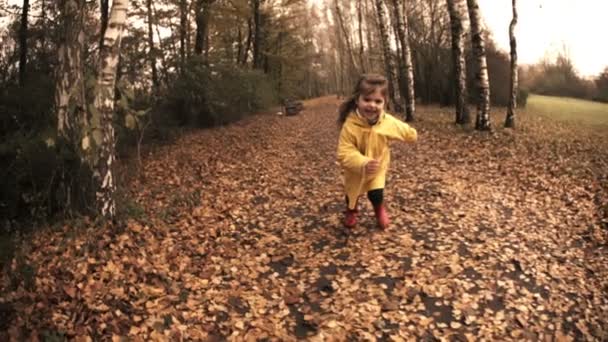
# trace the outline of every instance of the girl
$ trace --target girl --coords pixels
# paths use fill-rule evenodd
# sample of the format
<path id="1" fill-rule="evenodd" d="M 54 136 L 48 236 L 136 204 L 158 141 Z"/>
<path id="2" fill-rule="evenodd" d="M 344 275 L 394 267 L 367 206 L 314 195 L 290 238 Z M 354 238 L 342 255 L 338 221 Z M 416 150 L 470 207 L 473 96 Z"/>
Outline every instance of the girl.
<path id="1" fill-rule="evenodd" d="M 389 140 L 397 140 L 408 142 L 413 142 L 417 140 L 417 133 L 415 129 L 384 111 L 384 107 L 387 101 L 388 82 L 384 76 L 373 74 L 365 74 L 359 80 L 351 97 L 340 105 L 338 122 L 341 126 L 337 153 L 339 162 L 344 172 L 344 183 L 346 195 L 347 207 L 343 224 L 350 229 L 357 224 L 357 203 L 359 196 L 366 192 L 373 206 L 378 225 L 381 229 L 386 229 L 390 222 L 383 200 L 383 192 L 386 174 L 390 161 Z"/>

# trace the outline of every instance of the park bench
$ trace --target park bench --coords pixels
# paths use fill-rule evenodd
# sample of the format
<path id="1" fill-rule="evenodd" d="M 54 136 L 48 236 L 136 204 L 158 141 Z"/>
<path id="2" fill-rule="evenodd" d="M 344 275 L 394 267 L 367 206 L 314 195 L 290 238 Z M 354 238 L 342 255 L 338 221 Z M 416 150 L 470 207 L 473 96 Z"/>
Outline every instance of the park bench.
<path id="1" fill-rule="evenodd" d="M 284 112 L 286 116 L 291 116 L 299 114 L 304 108 L 304 106 L 302 102 L 289 99 L 285 99 L 283 103 L 284 108 Z"/>

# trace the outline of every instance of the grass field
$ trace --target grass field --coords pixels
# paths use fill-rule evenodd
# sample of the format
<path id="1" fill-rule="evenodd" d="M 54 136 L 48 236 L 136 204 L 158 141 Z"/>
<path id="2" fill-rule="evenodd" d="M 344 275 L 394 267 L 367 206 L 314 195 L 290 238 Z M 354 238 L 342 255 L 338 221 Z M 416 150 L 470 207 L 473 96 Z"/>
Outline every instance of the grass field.
<path id="1" fill-rule="evenodd" d="M 575 121 L 587 124 L 596 125 L 608 125 L 608 104 L 571 98 L 534 95 L 530 95 L 527 102 L 526 111 L 530 113 L 537 113 L 554 119 L 568 121 Z"/>

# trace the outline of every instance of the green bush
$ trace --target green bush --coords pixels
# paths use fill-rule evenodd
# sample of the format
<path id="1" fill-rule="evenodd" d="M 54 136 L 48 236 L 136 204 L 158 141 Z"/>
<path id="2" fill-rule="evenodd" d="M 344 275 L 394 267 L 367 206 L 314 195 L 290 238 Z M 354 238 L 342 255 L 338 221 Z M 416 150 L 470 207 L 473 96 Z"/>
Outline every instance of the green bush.
<path id="1" fill-rule="evenodd" d="M 524 88 L 520 88 L 518 91 L 517 96 L 517 106 L 520 108 L 525 108 L 527 104 L 527 100 L 529 96 L 529 90 Z"/>
<path id="2" fill-rule="evenodd" d="M 76 154 L 68 145 L 56 140 L 50 128 L 25 134 L 20 131 L 10 137 L 0 145 L 0 166 L 2 171 L 0 175 L 0 217 L 9 220 L 36 219 L 44 219 L 50 215 L 71 209 L 83 210 L 89 206 L 91 174 L 87 167 L 83 166 Z"/>
<path id="3" fill-rule="evenodd" d="M 268 77 L 259 71 L 235 68 L 231 66 L 216 65 L 207 67 L 200 59 L 191 59 L 169 92 L 167 101 L 168 107 L 179 125 L 188 125 L 205 127 L 221 125 L 236 121 L 246 115 L 277 103 L 277 96 L 272 83 Z"/>
<path id="4" fill-rule="evenodd" d="M 54 91 L 53 80 L 47 75 L 41 74 L 29 78 L 23 87 L 16 84 L 3 84 L 0 90 L 0 137 L 7 136 L 19 130 L 26 130 L 39 129 L 49 124 L 52 120 L 51 110 L 54 104 Z"/>

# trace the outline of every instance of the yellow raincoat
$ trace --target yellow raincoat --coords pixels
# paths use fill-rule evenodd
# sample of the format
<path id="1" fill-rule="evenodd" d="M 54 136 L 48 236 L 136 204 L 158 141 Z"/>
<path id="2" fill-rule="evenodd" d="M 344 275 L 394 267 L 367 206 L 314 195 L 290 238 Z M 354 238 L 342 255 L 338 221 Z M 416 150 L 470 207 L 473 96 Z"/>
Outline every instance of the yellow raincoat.
<path id="1" fill-rule="evenodd" d="M 337 152 L 338 160 L 344 171 L 344 183 L 349 209 L 354 209 L 359 196 L 371 190 L 385 188 L 386 173 L 390 162 L 389 140 L 396 140 L 412 142 L 417 141 L 417 134 L 416 130 L 400 120 L 385 112 L 381 113 L 376 124 L 370 126 L 366 119 L 356 112 L 352 112 L 348 116 L 341 129 Z M 376 174 L 365 175 L 365 164 L 372 159 L 377 159 L 380 163 L 380 169 Z"/>

